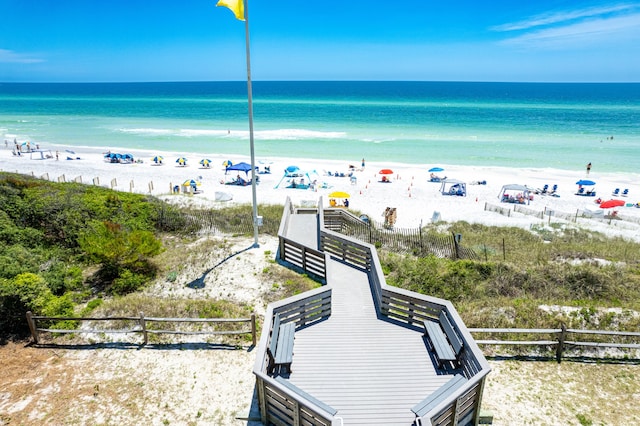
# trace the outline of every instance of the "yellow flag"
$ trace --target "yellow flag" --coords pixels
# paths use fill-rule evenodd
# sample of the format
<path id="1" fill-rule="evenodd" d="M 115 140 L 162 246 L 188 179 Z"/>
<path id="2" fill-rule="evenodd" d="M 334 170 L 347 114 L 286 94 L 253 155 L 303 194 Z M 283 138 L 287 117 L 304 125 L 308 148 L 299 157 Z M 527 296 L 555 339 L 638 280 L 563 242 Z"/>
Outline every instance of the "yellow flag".
<path id="1" fill-rule="evenodd" d="M 215 6 L 222 6 L 226 7 L 232 11 L 237 19 L 243 21 L 245 20 L 244 7 L 244 0 L 219 0 Z"/>

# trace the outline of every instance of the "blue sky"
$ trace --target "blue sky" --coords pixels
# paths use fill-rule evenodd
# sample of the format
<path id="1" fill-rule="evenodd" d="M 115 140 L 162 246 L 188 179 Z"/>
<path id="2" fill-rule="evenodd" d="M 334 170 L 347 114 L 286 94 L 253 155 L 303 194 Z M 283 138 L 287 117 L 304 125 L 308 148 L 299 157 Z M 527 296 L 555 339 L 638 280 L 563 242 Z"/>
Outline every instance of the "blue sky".
<path id="1" fill-rule="evenodd" d="M 534 1 L 422 0 L 387 1 L 375 0 L 329 1 L 309 0 L 249 0 L 252 80 L 355 80 L 640 82 L 640 3 L 628 2 L 541 0 Z M 206 81 L 246 80 L 244 23 L 235 19 L 227 8 L 215 7 L 217 0 L 0 0 L 1 31 L 0 40 L 0 82 Z"/>

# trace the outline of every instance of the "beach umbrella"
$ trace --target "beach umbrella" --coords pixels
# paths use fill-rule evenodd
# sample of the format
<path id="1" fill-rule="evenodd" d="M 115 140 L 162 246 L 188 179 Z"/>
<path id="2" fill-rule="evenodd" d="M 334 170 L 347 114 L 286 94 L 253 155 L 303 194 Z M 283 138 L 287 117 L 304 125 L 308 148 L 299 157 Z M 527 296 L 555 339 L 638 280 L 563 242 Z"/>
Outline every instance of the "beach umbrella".
<path id="1" fill-rule="evenodd" d="M 201 183 L 200 182 L 193 179 L 188 179 L 190 180 L 186 180 L 183 184 L 183 186 L 200 186 Z"/>
<path id="2" fill-rule="evenodd" d="M 176 164 L 177 163 L 182 166 L 186 165 L 187 159 L 184 157 L 180 157 L 176 160 Z"/>
<path id="3" fill-rule="evenodd" d="M 620 207 L 625 205 L 625 201 L 621 200 L 613 199 L 605 201 L 604 202 L 600 204 L 600 208 L 604 209 L 609 208 Z"/>
<path id="4" fill-rule="evenodd" d="M 434 167 L 430 169 L 429 168 L 428 172 L 440 172 L 444 171 L 444 169 L 440 167 Z"/>
<path id="5" fill-rule="evenodd" d="M 200 159 L 200 164 L 206 167 L 207 167 L 211 164 L 211 160 L 209 159 L 202 159 L 201 161 Z"/>
<path id="6" fill-rule="evenodd" d="M 153 157 L 152 160 L 153 161 L 157 164 L 162 162 L 163 161 L 163 157 L 158 155 L 157 155 Z"/>
<path id="7" fill-rule="evenodd" d="M 290 166 L 288 166 L 285 170 L 285 172 L 289 174 L 298 172 L 300 170 L 298 166 L 292 165 Z"/>
<path id="8" fill-rule="evenodd" d="M 395 173 L 390 169 L 383 169 L 379 171 L 379 174 L 385 175 L 389 175 Z"/>
<path id="9" fill-rule="evenodd" d="M 233 164 L 230 160 L 227 160 L 223 161 L 222 165 L 226 168 L 227 168 L 233 165 Z"/>
<path id="10" fill-rule="evenodd" d="M 576 184 L 579 185 L 588 186 L 597 184 L 594 181 L 582 179 L 582 180 L 577 181 Z"/>
<path id="11" fill-rule="evenodd" d="M 330 198 L 350 198 L 350 194 L 342 191 L 336 191 L 331 193 L 327 196 Z"/>

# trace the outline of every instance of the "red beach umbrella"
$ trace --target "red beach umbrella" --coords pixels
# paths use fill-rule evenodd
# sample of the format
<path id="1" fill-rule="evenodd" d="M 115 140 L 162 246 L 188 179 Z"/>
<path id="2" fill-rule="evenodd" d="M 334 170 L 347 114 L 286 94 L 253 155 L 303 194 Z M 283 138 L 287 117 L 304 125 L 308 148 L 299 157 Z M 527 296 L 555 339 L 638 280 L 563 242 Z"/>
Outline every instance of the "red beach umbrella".
<path id="1" fill-rule="evenodd" d="M 383 169 L 379 171 L 379 174 L 386 175 L 390 175 L 394 173 L 391 169 Z"/>
<path id="2" fill-rule="evenodd" d="M 600 208 L 606 209 L 607 208 L 611 208 L 623 206 L 625 205 L 625 201 L 623 200 L 612 199 L 610 200 L 604 201 L 604 202 L 600 204 Z"/>

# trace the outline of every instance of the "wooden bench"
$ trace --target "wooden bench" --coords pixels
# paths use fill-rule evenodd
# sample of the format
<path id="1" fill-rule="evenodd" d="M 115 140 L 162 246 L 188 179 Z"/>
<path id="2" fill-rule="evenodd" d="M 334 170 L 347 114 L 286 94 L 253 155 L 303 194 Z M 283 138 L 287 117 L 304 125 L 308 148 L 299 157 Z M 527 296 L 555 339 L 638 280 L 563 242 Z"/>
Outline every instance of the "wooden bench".
<path id="1" fill-rule="evenodd" d="M 337 412 L 337 410 L 307 393 L 293 384 L 288 380 L 285 379 L 278 375 L 275 379 L 276 381 L 290 390 L 296 394 L 302 397 L 328 413 L 333 417 Z"/>
<path id="2" fill-rule="evenodd" d="M 295 322 L 285 323 L 281 325 L 280 316 L 277 312 L 274 317 L 274 321 L 270 343 L 267 349 L 267 354 L 269 358 L 268 373 L 271 374 L 274 372 L 276 367 L 284 366 L 287 372 L 290 373 L 293 354 L 293 347 L 295 335 Z"/>
<path id="3" fill-rule="evenodd" d="M 423 426 L 423 423 L 422 417 L 438 406 L 443 401 L 453 394 L 468 381 L 464 376 L 457 374 L 432 394 L 417 404 L 411 409 L 417 417 L 416 422 L 416 426 Z M 430 421 L 425 421 L 424 425 L 431 425 Z"/>
<path id="4" fill-rule="evenodd" d="M 452 325 L 444 311 L 439 314 L 439 322 L 432 321 L 427 319 L 423 321 L 425 329 L 425 333 L 429 338 L 432 347 L 438 359 L 438 363 L 439 369 L 443 367 L 444 362 L 451 362 L 458 363 L 464 347 L 463 344 L 454 330 Z"/>

